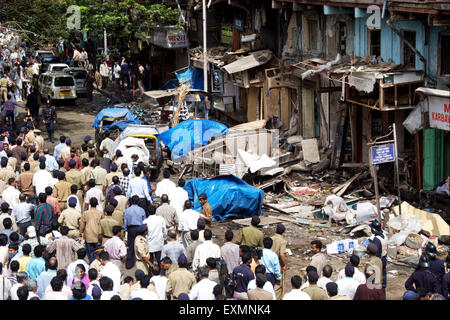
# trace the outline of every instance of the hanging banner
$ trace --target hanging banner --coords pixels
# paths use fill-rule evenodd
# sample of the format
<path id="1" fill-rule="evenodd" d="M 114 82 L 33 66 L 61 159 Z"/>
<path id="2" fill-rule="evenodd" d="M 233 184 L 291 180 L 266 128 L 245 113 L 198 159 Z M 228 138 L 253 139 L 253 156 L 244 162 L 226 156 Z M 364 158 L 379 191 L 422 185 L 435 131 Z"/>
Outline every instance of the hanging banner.
<path id="1" fill-rule="evenodd" d="M 169 49 L 178 48 L 186 48 L 188 45 L 186 34 L 183 30 L 180 30 L 175 27 L 157 27 L 159 28 L 152 29 L 149 34 L 150 38 L 150 43 L 165 48 Z"/>
<path id="2" fill-rule="evenodd" d="M 445 97 L 432 96 L 428 96 L 429 106 L 429 117 L 430 127 L 447 131 L 450 131 L 450 103 L 449 98 Z"/>

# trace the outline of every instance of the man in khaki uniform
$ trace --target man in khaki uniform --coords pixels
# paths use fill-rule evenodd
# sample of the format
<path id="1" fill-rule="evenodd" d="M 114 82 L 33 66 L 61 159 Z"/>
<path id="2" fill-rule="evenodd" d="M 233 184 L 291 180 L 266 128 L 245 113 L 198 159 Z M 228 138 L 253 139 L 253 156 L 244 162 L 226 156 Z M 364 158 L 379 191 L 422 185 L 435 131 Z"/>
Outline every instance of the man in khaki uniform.
<path id="1" fill-rule="evenodd" d="M 282 275 L 281 284 L 276 283 L 279 281 L 275 282 L 274 288 L 277 300 L 281 300 L 284 294 L 284 276 L 287 269 L 287 265 L 285 253 L 286 253 L 286 248 L 287 242 L 282 235 L 285 231 L 285 227 L 283 224 L 279 223 L 276 228 L 276 235 L 272 236 L 273 244 L 271 250 L 277 254 L 279 258 L 281 270 Z"/>
<path id="2" fill-rule="evenodd" d="M 62 148 L 60 152 L 59 159 L 61 159 L 65 161 L 70 155 L 71 153 L 71 140 L 72 139 L 68 138 L 65 143 L 66 143 L 66 147 Z"/>
<path id="3" fill-rule="evenodd" d="M 94 252 L 98 246 L 98 227 L 100 220 L 105 216 L 102 212 L 96 209 L 98 204 L 98 200 L 94 197 L 90 199 L 90 204 L 91 208 L 88 210 L 83 212 L 81 219 L 80 226 L 80 232 L 82 236 L 86 243 L 86 247 L 90 264 L 94 259 Z"/>
<path id="4" fill-rule="evenodd" d="M 21 192 L 25 194 L 34 196 L 34 188 L 32 184 L 34 174 L 30 171 L 30 164 L 26 162 L 24 164 L 24 171 L 18 176 L 17 183 L 18 188 Z"/>
<path id="5" fill-rule="evenodd" d="M 36 139 L 36 135 L 34 131 L 33 130 L 29 130 L 29 131 L 26 135 L 24 141 L 28 146 L 35 146 Z"/>
<path id="6" fill-rule="evenodd" d="M 69 198 L 69 208 L 62 211 L 58 219 L 58 223 L 61 225 L 66 226 L 69 228 L 68 238 L 79 238 L 80 236 L 79 228 L 80 228 L 81 213 L 75 209 L 77 203 L 75 198 Z"/>
<path id="7" fill-rule="evenodd" d="M 8 168 L 8 159 L 5 157 L 4 156 L 1 160 L 0 177 L 0 179 L 4 181 L 5 183 L 8 182 L 9 178 L 15 178 L 16 176 L 14 171 Z"/>
<path id="8" fill-rule="evenodd" d="M 94 179 L 96 188 L 103 190 L 103 186 L 105 182 L 106 178 L 107 171 L 103 168 L 100 166 L 100 162 L 98 159 L 94 159 L 91 164 L 93 168 L 90 175 L 90 179 Z"/>
<path id="9" fill-rule="evenodd" d="M 106 174 L 105 181 L 103 185 L 103 192 L 106 192 L 108 188 L 113 181 L 112 180 L 114 176 L 120 177 L 120 173 L 117 172 L 117 166 L 114 162 L 111 166 L 111 172 Z"/>
<path id="10" fill-rule="evenodd" d="M 211 229 L 212 217 L 212 209 L 210 205 L 207 201 L 207 197 L 205 193 L 201 193 L 198 198 L 200 203 L 202 207 L 200 214 L 200 218 L 201 217 L 205 220 L 206 224 L 205 230 L 206 229 Z"/>
<path id="11" fill-rule="evenodd" d="M 242 229 L 238 237 L 237 241 L 241 246 L 243 245 L 252 246 L 260 248 L 264 247 L 263 246 L 263 240 L 264 236 L 262 232 L 256 227 L 258 226 L 260 222 L 260 218 L 256 215 L 252 217 L 251 222 L 251 226 L 242 228 Z"/>
<path id="12" fill-rule="evenodd" d="M 124 213 L 127 207 L 128 199 L 127 200 L 126 196 L 119 194 L 120 195 L 115 195 L 114 200 L 115 198 L 118 202 L 118 206 L 117 204 L 116 209 L 123 213 Z M 117 193 L 115 192 L 114 192 L 115 194 Z"/>
<path id="13" fill-rule="evenodd" d="M 115 199 L 111 199 L 110 203 L 108 203 L 114 207 L 113 215 L 112 213 L 112 218 L 116 221 L 116 225 L 123 227 L 124 221 L 124 212 L 121 211 L 117 209 L 118 203 L 119 202 Z"/>
<path id="14" fill-rule="evenodd" d="M 7 99 L 8 89 L 8 79 L 7 79 L 4 74 L 0 80 L 0 91 L 3 98 L 3 102 L 5 102 L 9 99 Z"/>
<path id="15" fill-rule="evenodd" d="M 103 246 L 108 240 L 114 236 L 112 230 L 114 226 L 118 225 L 117 221 L 113 218 L 112 219 L 112 214 L 114 211 L 114 207 L 111 205 L 107 205 L 105 209 L 106 216 L 101 220 L 100 220 L 98 233 L 99 235 L 99 243 L 101 242 Z"/>
<path id="16" fill-rule="evenodd" d="M 63 172 L 59 172 L 58 177 L 59 182 L 55 184 L 53 188 L 53 197 L 57 198 L 59 203 L 60 209 L 63 210 L 67 208 L 67 199 L 71 194 L 71 185 L 69 182 L 65 181 L 65 173 Z"/>
<path id="17" fill-rule="evenodd" d="M 82 167 L 81 171 L 82 177 L 82 181 L 83 189 L 86 185 L 90 178 L 92 169 L 93 169 L 89 164 L 89 160 L 87 159 L 83 160 L 82 161 Z"/>
<path id="18" fill-rule="evenodd" d="M 79 156 L 81 161 L 83 161 L 83 159 L 88 159 L 88 151 L 87 144 L 82 144 L 84 145 L 81 145 L 82 152 Z"/>
<path id="19" fill-rule="evenodd" d="M 34 130 L 35 136 L 35 145 L 37 149 L 37 151 L 43 151 L 44 147 L 44 140 L 42 136 L 41 135 L 41 130 L 37 129 Z"/>
<path id="20" fill-rule="evenodd" d="M 78 170 L 75 169 L 75 161 L 69 163 L 70 170 L 65 173 L 65 178 L 67 182 L 71 185 L 76 185 L 78 189 L 77 196 L 80 200 L 81 202 L 82 196 L 82 190 L 83 186 L 82 173 Z"/>
<path id="21" fill-rule="evenodd" d="M 150 254 L 148 244 L 146 237 L 148 230 L 147 225 L 140 225 L 136 231 L 138 235 L 136 236 L 134 246 L 136 262 L 136 269 L 143 270 L 146 275 L 148 275 L 149 271 L 152 266 L 150 259 Z"/>
<path id="22" fill-rule="evenodd" d="M 310 271 L 308 274 L 308 278 L 309 286 L 302 290 L 310 296 L 311 300 L 328 300 L 328 297 L 325 290 L 317 286 L 317 282 L 319 278 L 318 273 L 314 271 Z"/>
<path id="23" fill-rule="evenodd" d="M 170 296 L 172 300 L 177 299 L 179 294 L 183 293 L 187 294 L 196 283 L 195 277 L 193 273 L 187 270 L 187 259 L 185 255 L 181 254 L 178 258 L 178 269 L 172 272 L 168 276 L 168 281 L 166 287 L 166 293 Z"/>

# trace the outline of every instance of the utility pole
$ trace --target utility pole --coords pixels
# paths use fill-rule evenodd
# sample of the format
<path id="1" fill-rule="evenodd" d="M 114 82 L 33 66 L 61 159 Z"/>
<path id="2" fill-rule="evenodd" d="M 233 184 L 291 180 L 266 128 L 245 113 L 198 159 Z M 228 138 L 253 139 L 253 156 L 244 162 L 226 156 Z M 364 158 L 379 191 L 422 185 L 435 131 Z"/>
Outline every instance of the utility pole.
<path id="1" fill-rule="evenodd" d="M 203 18 L 203 65 L 204 87 L 204 91 L 208 93 L 208 72 L 207 51 L 207 31 L 206 10 L 206 0 L 202 0 Z M 206 119 L 208 118 L 208 114 L 206 104 L 207 100 L 207 96 L 204 96 L 204 105 L 206 117 Z"/>
<path id="2" fill-rule="evenodd" d="M 104 50 L 105 58 L 106 60 L 108 55 L 107 42 L 107 35 L 105 27 L 104 29 Z"/>

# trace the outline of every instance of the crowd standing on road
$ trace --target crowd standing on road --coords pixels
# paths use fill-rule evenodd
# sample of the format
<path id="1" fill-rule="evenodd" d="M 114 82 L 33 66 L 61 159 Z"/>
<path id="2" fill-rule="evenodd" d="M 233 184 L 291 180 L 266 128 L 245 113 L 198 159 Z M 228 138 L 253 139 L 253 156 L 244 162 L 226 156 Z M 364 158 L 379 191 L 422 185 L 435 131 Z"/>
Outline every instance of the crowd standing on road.
<path id="1" fill-rule="evenodd" d="M 259 228 L 260 218 L 253 215 L 250 225 L 238 231 L 226 230 L 222 247 L 216 243 L 217 235 L 212 234 L 213 210 L 208 201 L 208 195 L 203 193 L 191 200 L 184 188 L 185 180 L 172 181 L 170 170 L 164 170 L 162 181 L 152 181 L 150 169 L 135 155 L 128 159 L 114 149 L 108 131 L 98 149 L 89 135 L 79 147 L 70 137 L 61 136 L 53 149 L 45 148 L 42 133 L 38 128 L 40 119 L 45 126 L 48 141 L 53 144 L 57 115 L 54 107 L 47 101 L 40 114 L 36 89 L 19 92 L 35 73 L 35 64 L 26 67 L 24 47 L 15 50 L 2 47 L 1 70 L 4 74 L 0 80 L 3 115 L 0 140 L 0 300 L 25 300 L 386 300 L 386 241 L 379 223 L 373 222 L 371 226 L 374 235 L 367 249 L 368 258 L 364 263 L 354 254 L 342 271 L 336 273 L 329 263 L 320 240 L 311 241 L 311 264 L 289 279 L 293 290 L 285 291 L 285 275 L 288 269 L 286 227 L 279 223 L 273 236 L 267 238 Z M 405 284 L 404 299 L 447 299 L 450 281 L 448 256 L 445 264 L 437 258 L 436 247 L 429 243 L 416 269 Z M 111 79 L 130 89 L 130 66 L 124 59 L 119 63 L 102 62 L 99 74 L 104 88 Z M 24 96 L 29 113 L 21 124 L 16 123 L 16 109 Z M 75 49 L 72 62 L 88 64 L 87 52 Z M 193 209 L 195 200 L 201 204 L 200 212 Z M 142 76 L 148 68 L 139 64 L 139 72 Z M 0 38 L 10 37 L 12 33 L 0 34 Z"/>

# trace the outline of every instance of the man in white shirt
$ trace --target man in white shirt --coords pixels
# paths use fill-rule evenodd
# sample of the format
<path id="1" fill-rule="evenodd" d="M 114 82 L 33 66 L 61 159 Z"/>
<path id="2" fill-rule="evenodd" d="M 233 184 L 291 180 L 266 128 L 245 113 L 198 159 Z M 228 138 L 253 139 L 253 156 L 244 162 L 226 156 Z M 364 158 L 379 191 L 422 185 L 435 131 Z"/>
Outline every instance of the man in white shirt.
<path id="1" fill-rule="evenodd" d="M 200 281 L 194 285 L 191 289 L 189 293 L 189 300 L 214 300 L 213 290 L 217 283 L 208 279 L 209 273 L 209 269 L 205 266 L 201 266 L 198 270 Z"/>
<path id="2" fill-rule="evenodd" d="M 121 273 L 119 269 L 115 264 L 110 261 L 110 257 L 108 253 L 109 252 L 103 251 L 99 254 L 99 259 L 103 267 L 100 273 L 100 274 L 103 278 L 105 276 L 109 278 L 113 281 L 113 291 L 118 294 L 120 293 L 120 289 Z"/>
<path id="3" fill-rule="evenodd" d="M 90 188 L 86 193 L 85 198 L 85 210 L 88 210 L 90 207 L 90 199 L 92 198 L 96 198 L 98 202 L 96 209 L 102 212 L 103 212 L 103 207 L 104 195 L 102 190 L 98 188 L 95 187 L 95 181 L 94 179 L 90 179 L 88 183 L 88 184 Z"/>
<path id="4" fill-rule="evenodd" d="M 282 300 L 311 300 L 310 296 L 307 293 L 303 292 L 300 288 L 302 283 L 302 279 L 299 275 L 294 275 L 291 279 L 291 284 L 293 289 L 289 292 L 285 294 Z"/>
<path id="5" fill-rule="evenodd" d="M 28 279 L 28 274 L 25 272 L 21 272 L 17 273 L 17 283 L 12 286 L 10 292 L 11 301 L 12 300 L 19 300 L 17 295 L 17 291 L 19 287 L 21 287 L 25 284 Z"/>
<path id="6" fill-rule="evenodd" d="M 106 60 L 104 60 L 100 66 L 100 74 L 102 77 L 102 89 L 104 89 L 108 86 L 107 85 L 109 74 L 109 69 Z"/>
<path id="7" fill-rule="evenodd" d="M 166 224 L 164 218 L 156 215 L 156 210 L 152 205 L 148 210 L 149 215 L 147 219 L 143 220 L 143 224 L 147 224 L 148 230 L 147 236 L 146 236 L 148 244 L 150 255 L 150 260 L 153 264 L 155 259 L 159 265 L 161 258 L 161 252 L 163 248 L 165 241 L 167 237 L 167 233 Z"/>
<path id="8" fill-rule="evenodd" d="M 153 276 L 150 279 L 150 283 L 153 284 L 156 289 L 158 293 L 160 301 L 161 300 L 166 300 L 166 288 L 168 280 L 167 276 L 161 275 L 159 264 L 154 264 L 152 268 L 152 272 Z"/>
<path id="9" fill-rule="evenodd" d="M 197 223 L 200 216 L 200 213 L 192 209 L 192 204 L 190 200 L 186 200 L 184 206 L 185 210 L 179 214 L 179 223 L 178 230 L 182 233 L 181 237 L 182 237 L 183 246 L 188 247 L 192 242 L 190 235 L 190 231 L 197 230 Z"/>
<path id="10" fill-rule="evenodd" d="M 362 272 L 358 269 L 358 266 L 360 262 L 360 258 L 356 255 L 352 255 L 350 258 L 350 264 L 353 265 L 354 269 L 354 272 L 353 279 L 357 280 L 360 284 L 365 284 L 366 282 L 366 278 Z M 338 276 L 338 280 L 344 279 L 345 277 L 345 269 L 343 269 L 339 272 Z"/>
<path id="11" fill-rule="evenodd" d="M 326 290 L 326 284 L 333 281 L 330 279 L 333 271 L 332 267 L 329 265 L 327 265 L 323 268 L 322 273 L 322 277 L 320 277 L 317 283 L 317 286 L 325 290 Z"/>
<path id="12" fill-rule="evenodd" d="M 151 276 L 147 275 L 142 279 L 140 281 L 140 286 L 142 287 L 136 290 L 132 291 L 129 297 L 129 300 L 139 299 L 144 300 L 160 300 L 160 297 L 154 292 L 147 289 L 150 283 L 150 277 Z"/>
<path id="13" fill-rule="evenodd" d="M 202 266 L 206 266 L 206 259 L 210 257 L 215 258 L 220 258 L 221 254 L 220 247 L 212 242 L 212 234 L 211 230 L 207 229 L 204 232 L 205 241 L 196 248 L 193 260 L 192 266 L 194 270 L 195 270 Z"/>
<path id="14" fill-rule="evenodd" d="M 172 194 L 169 197 L 171 201 L 171 205 L 175 208 L 178 215 L 180 218 L 181 213 L 185 210 L 184 206 L 186 201 L 189 200 L 187 191 L 183 188 L 185 184 L 185 180 L 183 179 L 179 179 L 178 183 L 178 187 L 176 187 Z"/>
<path id="15" fill-rule="evenodd" d="M 116 61 L 113 67 L 113 73 L 115 82 L 116 80 L 116 85 L 119 86 L 120 86 L 120 82 L 121 68 L 117 61 Z"/>
<path id="16" fill-rule="evenodd" d="M 353 276 L 355 271 L 353 265 L 349 264 L 347 264 L 345 268 L 345 278 L 337 281 L 336 283 L 338 286 L 338 295 L 341 296 L 347 296 L 352 301 L 355 294 L 357 288 L 360 284 L 357 280 L 353 279 Z"/>
<path id="17" fill-rule="evenodd" d="M 52 188 L 53 178 L 50 172 L 44 169 L 46 168 L 45 162 L 41 162 L 39 165 L 39 171 L 38 171 L 34 174 L 32 183 L 35 188 L 35 193 L 37 196 L 41 193 L 45 193 L 45 188 L 50 186 Z"/>
<path id="18" fill-rule="evenodd" d="M 115 295 L 119 295 L 119 293 L 115 292 L 113 289 L 114 284 L 112 279 L 107 276 L 102 276 L 99 281 L 102 292 L 100 300 L 111 300 L 111 298 Z"/>
<path id="19" fill-rule="evenodd" d="M 145 200 L 148 203 L 152 203 L 152 200 L 148 190 L 148 188 L 146 180 L 142 179 L 142 177 L 140 177 L 141 173 L 141 169 L 140 168 L 136 168 L 134 169 L 135 177 L 133 178 L 129 181 L 129 185 L 126 194 L 127 198 L 129 199 L 135 195 L 136 195 L 141 199 Z"/>
<path id="20" fill-rule="evenodd" d="M 67 300 L 69 299 L 63 292 L 62 294 L 62 289 L 64 284 L 62 279 L 61 278 L 56 276 L 50 281 L 50 285 L 52 290 L 46 291 L 44 296 L 42 300 Z"/>
<path id="21" fill-rule="evenodd" d="M 102 153 L 103 151 L 103 167 L 109 174 L 111 171 L 111 167 L 114 150 L 115 143 L 114 142 L 110 137 L 110 132 L 105 130 L 104 135 L 105 139 L 102 141 L 99 148 Z M 106 82 L 106 81 L 104 76 L 103 81 Z M 106 62 L 103 64 L 101 65 L 106 65 Z M 107 80 L 107 75 L 106 78 Z"/>
<path id="22" fill-rule="evenodd" d="M 3 191 L 2 196 L 3 200 L 9 204 L 12 209 L 14 209 L 20 202 L 19 198 L 20 194 L 20 192 L 16 187 L 16 182 L 15 178 L 9 178 L 8 181 L 8 187 Z"/>
<path id="23" fill-rule="evenodd" d="M 171 197 L 176 189 L 176 187 L 175 183 L 170 180 L 169 181 L 170 175 L 170 173 L 168 169 L 164 170 L 163 175 L 164 179 L 157 183 L 155 194 L 156 196 L 160 197 L 164 194 L 167 194 L 169 198 L 171 201 Z"/>
<path id="24" fill-rule="evenodd" d="M 273 300 L 276 300 L 276 295 L 272 284 L 270 281 L 266 281 L 262 289 L 268 292 L 273 295 Z M 266 269 L 264 265 L 257 265 L 255 269 L 255 274 L 261 274 L 266 275 Z M 251 280 L 250 280 L 247 286 L 247 292 L 250 290 L 256 289 L 257 287 L 256 282 L 256 278 Z"/>

